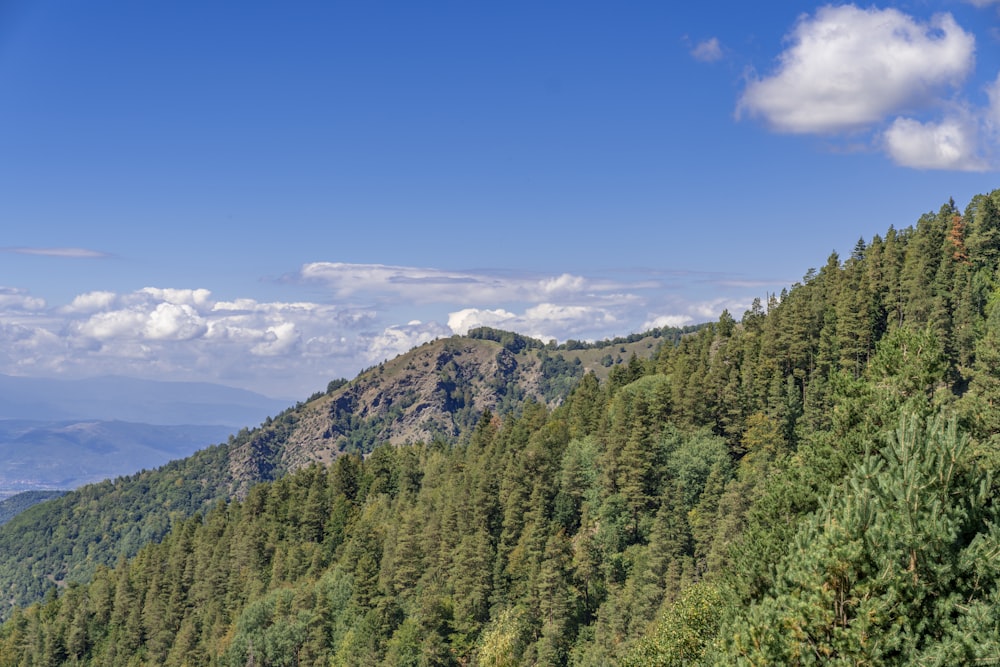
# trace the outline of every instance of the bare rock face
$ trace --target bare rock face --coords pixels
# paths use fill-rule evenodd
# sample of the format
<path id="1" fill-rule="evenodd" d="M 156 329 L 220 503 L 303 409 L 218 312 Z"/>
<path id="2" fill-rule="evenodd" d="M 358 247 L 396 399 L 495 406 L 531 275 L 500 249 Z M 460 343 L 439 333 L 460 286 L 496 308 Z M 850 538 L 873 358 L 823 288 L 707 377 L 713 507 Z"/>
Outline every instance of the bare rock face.
<path id="1" fill-rule="evenodd" d="M 332 393 L 306 406 L 297 427 L 288 439 L 284 460 L 291 469 L 312 461 L 327 462 L 343 451 L 366 452 L 379 443 L 400 444 L 444 438 L 451 440 L 474 424 L 486 409 L 496 410 L 507 402 L 512 405 L 528 397 L 544 402 L 537 376 L 541 363 L 528 355 L 515 355 L 496 342 L 463 338 L 449 338 L 428 343 L 402 356 L 374 367 Z"/>
<path id="2" fill-rule="evenodd" d="M 526 351 L 514 353 L 496 341 L 455 337 L 433 341 L 361 373 L 356 379 L 266 422 L 230 451 L 230 469 L 235 479 L 248 481 L 271 478 L 314 462 L 326 464 L 343 452 L 368 453 L 375 445 L 453 439 L 472 428 L 485 410 L 510 410 L 528 398 L 545 403 L 542 356 Z"/>

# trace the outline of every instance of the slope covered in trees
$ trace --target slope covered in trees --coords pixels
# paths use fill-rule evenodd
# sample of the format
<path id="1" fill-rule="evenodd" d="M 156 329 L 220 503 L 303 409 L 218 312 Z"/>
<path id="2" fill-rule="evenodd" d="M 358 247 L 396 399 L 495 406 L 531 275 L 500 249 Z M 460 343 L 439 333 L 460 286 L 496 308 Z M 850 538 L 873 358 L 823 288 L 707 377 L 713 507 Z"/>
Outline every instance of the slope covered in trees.
<path id="1" fill-rule="evenodd" d="M 74 585 L 14 614 L 0 629 L 0 664 L 33 664 L 669 665 L 680 664 L 953 664 L 1000 659 L 1000 550 L 994 472 L 998 466 L 1000 370 L 1000 212 L 996 193 L 976 198 L 962 214 L 950 203 L 906 229 L 859 243 L 844 262 L 836 255 L 781 295 L 755 305 L 737 322 L 730 315 L 661 347 L 653 358 L 614 365 L 603 383 L 588 373 L 558 407 L 530 398 L 517 411 L 480 413 L 468 439 L 430 438 L 315 462 L 181 521 L 129 561 L 95 569 L 91 583 Z"/>
<path id="2" fill-rule="evenodd" d="M 457 337 L 435 341 L 366 371 L 352 381 L 334 381 L 322 392 L 253 428 L 241 430 L 222 443 L 162 467 L 83 487 L 43 507 L 31 507 L 0 528 L 0 588 L 7 603 L 0 610 L 0 620 L 8 614 L 11 606 L 40 600 L 50 586 L 89 580 L 98 565 L 113 566 L 120 558 L 134 556 L 143 544 L 161 539 L 173 526 L 228 499 L 242 497 L 253 484 L 276 479 L 313 462 L 327 464 L 343 451 L 368 453 L 376 443 L 442 439 L 454 443 L 467 438 L 483 410 L 491 409 L 500 414 L 518 410 L 527 397 L 557 405 L 585 371 L 583 360 L 600 348 L 578 345 L 572 351 L 528 339 L 488 335 L 475 338 Z M 656 341 L 673 330 L 659 330 L 630 341 L 620 341 L 617 348 L 651 356 Z"/>

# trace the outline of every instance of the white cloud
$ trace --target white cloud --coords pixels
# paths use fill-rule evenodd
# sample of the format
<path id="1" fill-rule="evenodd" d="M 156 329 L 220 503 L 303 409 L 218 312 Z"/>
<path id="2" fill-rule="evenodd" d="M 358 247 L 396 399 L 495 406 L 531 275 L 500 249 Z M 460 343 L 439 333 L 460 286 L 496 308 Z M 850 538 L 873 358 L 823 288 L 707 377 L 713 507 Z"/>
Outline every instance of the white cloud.
<path id="1" fill-rule="evenodd" d="M 482 326 L 514 330 L 520 333 L 543 340 L 575 338 L 591 338 L 619 322 L 609 309 L 587 305 L 560 305 L 549 303 L 541 303 L 529 307 L 520 315 L 501 309 L 486 309 L 468 308 L 450 313 L 448 320 L 449 327 L 453 333 L 465 334 L 471 329 Z"/>
<path id="2" fill-rule="evenodd" d="M 720 43 L 718 39 L 714 37 L 697 44 L 691 51 L 691 55 L 697 60 L 704 62 L 715 62 L 721 59 L 723 55 Z"/>
<path id="3" fill-rule="evenodd" d="M 209 330 L 209 323 L 196 311 L 196 306 L 205 307 L 209 304 L 210 291 L 202 289 L 196 290 L 145 288 L 136 292 L 122 295 L 100 291 L 78 295 L 62 312 L 68 315 L 90 315 L 86 320 L 73 320 L 76 331 L 88 337 L 101 341 L 177 341 L 190 340 L 204 336 Z M 128 304 L 126 308 L 109 309 L 118 303 Z"/>
<path id="4" fill-rule="evenodd" d="M 761 118 L 775 131 L 804 134 L 850 135 L 856 149 L 859 136 L 865 136 L 897 164 L 908 168 L 983 171 L 999 168 L 996 159 L 1000 143 L 1000 96 L 997 83 L 987 87 L 988 105 L 980 108 L 962 99 L 962 86 L 975 65 L 975 37 L 961 28 L 950 14 L 937 14 L 925 23 L 895 9 L 861 9 L 853 5 L 819 7 L 814 16 L 802 15 L 788 38 L 790 45 L 780 56 L 774 74 L 749 81 L 737 106 L 737 116 L 744 114 Z M 983 7 L 987 2 L 972 2 Z"/>
<path id="5" fill-rule="evenodd" d="M 256 355 L 265 356 L 277 356 L 287 354 L 295 349 L 300 341 L 300 335 L 294 323 L 284 322 L 275 326 L 268 327 L 263 341 L 252 348 L 251 352 Z"/>
<path id="6" fill-rule="evenodd" d="M 448 327 L 452 332 L 463 335 L 472 329 L 484 326 L 496 328 L 502 328 L 507 325 L 518 321 L 518 315 L 502 309 L 487 309 L 467 308 L 448 314 Z"/>
<path id="7" fill-rule="evenodd" d="M 939 169 L 969 171 L 981 171 L 989 168 L 989 164 L 979 155 L 978 124 L 974 119 L 955 115 L 940 122 L 922 122 L 908 118 L 897 118 L 883 136 L 887 152 L 898 165 L 920 169 Z"/>
<path id="8" fill-rule="evenodd" d="M 134 338 L 142 331 L 147 320 L 146 314 L 132 310 L 119 310 L 101 313 L 97 313 L 78 325 L 80 334 L 103 341 L 121 338 Z"/>
<path id="9" fill-rule="evenodd" d="M 644 331 L 656 328 L 671 327 L 681 327 L 693 323 L 693 318 L 688 315 L 662 315 L 646 322 L 643 326 Z"/>
<path id="10" fill-rule="evenodd" d="M 44 299 L 33 297 L 25 290 L 16 288 L 0 287 L 0 311 L 12 310 L 25 311 L 36 311 L 44 309 L 46 305 Z"/>
<path id="11" fill-rule="evenodd" d="M 716 321 L 724 310 L 728 310 L 731 316 L 739 320 L 752 302 L 752 298 L 744 299 L 736 299 L 723 297 L 699 302 L 678 303 L 662 305 L 658 312 L 670 311 L 665 314 L 656 315 L 650 314 L 641 327 L 640 331 L 663 327 L 680 327 L 703 322 Z M 749 281 L 752 286 L 767 285 L 773 287 L 774 283 L 765 283 L 761 281 Z"/>
<path id="12" fill-rule="evenodd" d="M 356 264 L 336 262 L 318 262 L 305 265 L 301 272 L 304 279 L 324 281 L 339 297 L 349 297 L 359 294 L 378 292 L 397 294 L 426 301 L 447 300 L 457 294 L 492 292 L 503 289 L 503 285 L 498 281 L 470 273 L 449 271 L 427 268 L 372 264 Z"/>
<path id="13" fill-rule="evenodd" d="M 796 133 L 828 133 L 862 128 L 881 122 L 889 115 L 934 106 L 941 92 L 962 83 L 974 65 L 974 36 L 961 29 L 950 14 L 938 14 L 925 24 L 895 9 L 860 9 L 852 5 L 819 7 L 814 17 L 802 16 L 789 37 L 792 45 L 780 55 L 776 74 L 749 82 L 738 105 L 739 110 L 762 118 L 777 131 Z"/>
<path id="14" fill-rule="evenodd" d="M 1000 74 L 996 79 L 986 87 L 986 91 L 989 102 L 984 117 L 984 124 L 987 131 L 991 134 L 994 141 L 1000 138 Z"/>
<path id="15" fill-rule="evenodd" d="M 552 323 L 560 322 L 565 323 L 584 323 L 588 325 L 599 324 L 610 324 L 617 320 L 606 310 L 589 306 L 565 306 L 548 303 L 543 303 L 529 308 L 525 312 L 525 316 L 529 321 Z"/>
<path id="16" fill-rule="evenodd" d="M 735 300 L 728 298 L 717 298 L 713 300 L 689 304 L 688 309 L 696 321 L 704 322 L 717 319 L 725 309 L 736 319 L 739 319 L 746 310 L 750 308 L 752 299 L 744 300 Z"/>
<path id="17" fill-rule="evenodd" d="M 368 363 L 370 334 L 362 331 L 379 322 L 380 314 L 371 309 L 306 302 L 264 302 L 246 298 L 214 302 L 208 289 L 147 288 L 130 293 L 90 292 L 76 296 L 69 305 L 45 311 L 0 310 L 0 372 L 43 372 L 70 375 L 126 374 L 160 378 L 225 382 L 272 394 L 295 398 L 322 386 L 332 377 L 351 376 Z"/>
<path id="18" fill-rule="evenodd" d="M 139 290 L 139 294 L 148 296 L 155 300 L 173 304 L 193 306 L 199 308 L 205 308 L 210 302 L 211 291 L 204 289 L 180 289 L 147 287 Z"/>
<path id="19" fill-rule="evenodd" d="M 374 363 L 393 358 L 431 340 L 442 337 L 450 336 L 452 332 L 439 324 L 431 322 L 388 327 L 369 340 L 366 353 L 369 363 Z"/>
<path id="20" fill-rule="evenodd" d="M 153 340 L 190 340 L 204 335 L 208 329 L 207 324 L 190 305 L 164 302 L 159 304 L 148 316 L 143 333 L 145 338 Z"/>
<path id="21" fill-rule="evenodd" d="M 63 308 L 64 312 L 75 313 L 89 313 L 108 309 L 115 304 L 117 297 L 115 293 L 107 291 L 93 291 L 76 296 L 71 303 Z"/>
<path id="22" fill-rule="evenodd" d="M 546 278 L 539 281 L 539 288 L 546 294 L 551 295 L 563 293 L 573 294 L 577 294 L 586 289 L 586 282 L 583 277 L 570 275 L 572 274 L 563 273 L 557 277 L 551 278 Z"/>

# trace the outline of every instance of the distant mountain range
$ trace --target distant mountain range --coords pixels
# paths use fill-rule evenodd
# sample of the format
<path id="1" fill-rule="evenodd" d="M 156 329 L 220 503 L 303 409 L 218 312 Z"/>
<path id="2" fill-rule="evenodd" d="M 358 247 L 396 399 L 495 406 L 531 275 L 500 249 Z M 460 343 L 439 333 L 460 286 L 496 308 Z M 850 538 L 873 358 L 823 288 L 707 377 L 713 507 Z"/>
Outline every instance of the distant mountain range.
<path id="1" fill-rule="evenodd" d="M 197 425 L 155 425 L 117 421 L 85 421 L 43 422 L 20 420 L 2 420 L 0 424 L 0 499 L 26 490 L 69 489 L 146 469 L 158 467 L 171 460 L 188 456 L 199 449 L 225 441 L 234 430 L 227 426 Z"/>
<path id="2" fill-rule="evenodd" d="M 288 407 L 288 402 L 267 397 L 253 392 L 215 384 L 198 382 L 166 382 L 115 376 L 106 376 L 76 380 L 64 380 L 0 375 L 0 420 L 68 421 L 75 420 L 125 421 L 161 425 L 216 425 L 236 428 L 258 423 Z"/>
<path id="3" fill-rule="evenodd" d="M 256 424 L 288 407 L 285 402 L 248 391 L 208 383 L 168 382 L 109 376 L 78 380 L 28 378 L 0 375 L 0 499 L 27 490 L 66 489 L 163 465 L 170 460 L 185 457 L 202 448 L 225 441 L 229 435 L 247 424 Z"/>

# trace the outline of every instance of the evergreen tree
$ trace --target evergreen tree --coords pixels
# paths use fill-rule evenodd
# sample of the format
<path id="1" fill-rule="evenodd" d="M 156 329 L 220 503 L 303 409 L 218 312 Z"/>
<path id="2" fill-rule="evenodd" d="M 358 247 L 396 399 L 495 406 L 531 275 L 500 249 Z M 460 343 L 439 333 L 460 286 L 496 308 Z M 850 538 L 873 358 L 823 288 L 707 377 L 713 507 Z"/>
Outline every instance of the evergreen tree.
<path id="1" fill-rule="evenodd" d="M 783 561 L 774 593 L 756 604 L 730 628 L 723 630 L 725 649 L 716 659 L 717 664 L 812 664 L 829 663 L 966 664 L 982 654 L 1000 656 L 1000 642 L 994 634 L 985 647 L 974 643 L 995 620 L 979 611 L 990 602 L 999 582 L 994 572 L 986 581 L 971 555 L 996 547 L 996 511 L 989 502 L 987 480 L 969 459 L 968 439 L 957 432 L 955 425 L 935 421 L 925 430 L 917 417 L 907 417 L 880 454 L 872 454 L 854 470 L 843 493 L 832 493 L 818 514 L 800 532 L 788 557 Z"/>

